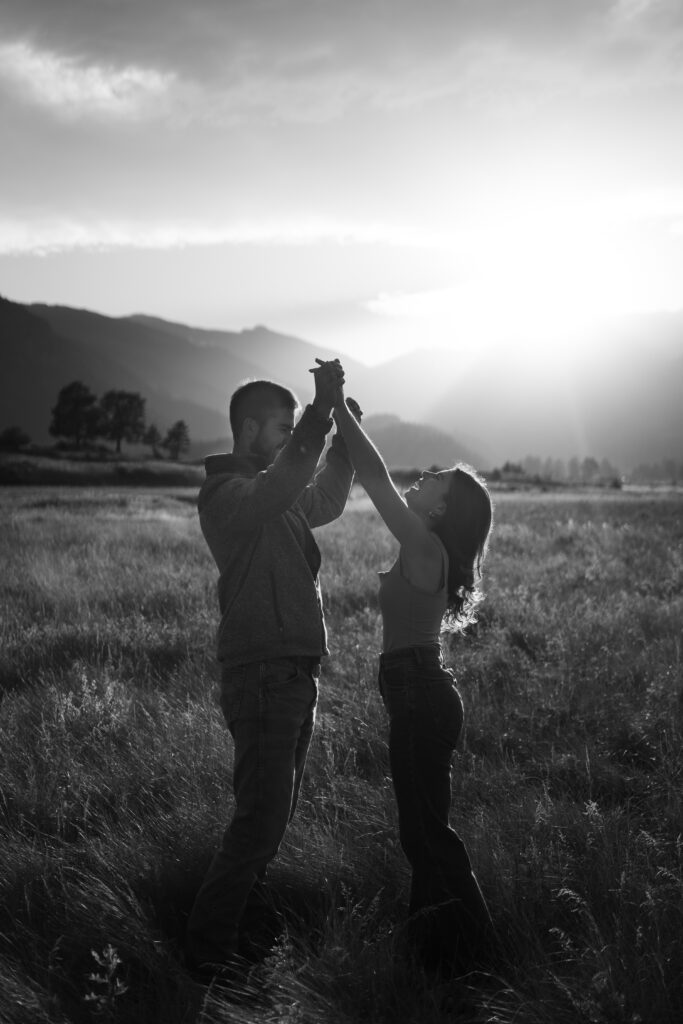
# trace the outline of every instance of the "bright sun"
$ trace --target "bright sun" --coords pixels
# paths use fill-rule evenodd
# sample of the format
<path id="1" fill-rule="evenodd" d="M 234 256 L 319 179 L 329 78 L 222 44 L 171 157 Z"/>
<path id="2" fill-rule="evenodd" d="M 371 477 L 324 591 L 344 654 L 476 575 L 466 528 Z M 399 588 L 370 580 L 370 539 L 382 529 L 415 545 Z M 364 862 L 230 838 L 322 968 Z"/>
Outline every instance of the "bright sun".
<path id="1" fill-rule="evenodd" d="M 456 271 L 451 284 L 437 289 L 380 295 L 367 306 L 374 313 L 391 319 L 395 333 L 438 339 L 467 341 L 494 354 L 513 345 L 528 350 L 542 348 L 547 357 L 552 349 L 561 364 L 567 353 L 595 343 L 596 329 L 607 320 L 632 313 L 675 308 L 679 303 L 679 285 L 656 260 L 648 260 L 649 228 L 636 208 L 552 201 L 537 197 L 485 222 L 473 223 L 465 233 L 455 228 L 443 244 L 450 250 Z"/>

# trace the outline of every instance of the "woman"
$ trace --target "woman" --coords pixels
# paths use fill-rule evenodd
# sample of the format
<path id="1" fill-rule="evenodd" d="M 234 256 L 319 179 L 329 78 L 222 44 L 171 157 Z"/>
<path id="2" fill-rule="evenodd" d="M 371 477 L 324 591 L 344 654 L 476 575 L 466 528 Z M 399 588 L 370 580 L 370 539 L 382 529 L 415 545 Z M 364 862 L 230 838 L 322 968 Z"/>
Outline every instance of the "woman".
<path id="1" fill-rule="evenodd" d="M 409 933 L 426 968 L 459 973 L 488 964 L 495 938 L 490 915 L 462 840 L 449 824 L 451 759 L 463 725 L 463 706 L 451 670 L 444 667 L 439 636 L 445 628 L 461 632 L 474 618 L 474 610 L 481 597 L 477 587 L 492 525 L 492 505 L 486 486 L 473 470 L 462 465 L 440 472 L 426 472 L 402 497 L 396 489 L 380 455 L 357 421 L 358 405 L 341 393 L 333 413 L 346 443 L 358 477 L 389 530 L 401 544 L 398 557 L 390 571 L 381 573 L 379 599 L 383 625 L 383 651 L 380 657 L 379 687 L 390 721 L 389 750 L 392 775 L 398 807 L 401 845 L 412 868 Z"/>

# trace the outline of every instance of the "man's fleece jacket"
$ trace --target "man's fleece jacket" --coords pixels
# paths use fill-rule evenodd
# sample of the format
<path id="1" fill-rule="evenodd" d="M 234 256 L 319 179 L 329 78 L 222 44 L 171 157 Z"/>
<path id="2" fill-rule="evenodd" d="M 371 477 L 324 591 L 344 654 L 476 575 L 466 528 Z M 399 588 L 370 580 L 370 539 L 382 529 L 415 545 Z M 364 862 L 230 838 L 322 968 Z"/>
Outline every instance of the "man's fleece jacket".
<path id="1" fill-rule="evenodd" d="M 352 483 L 353 471 L 343 439 L 336 433 L 322 467 L 311 481 L 332 423 L 307 405 L 288 442 L 270 466 L 259 456 L 216 455 L 205 458 L 207 477 L 199 492 L 198 505 L 201 529 L 219 570 L 218 593 L 221 616 L 217 639 L 217 658 L 226 666 L 289 656 L 320 656 L 328 654 L 318 572 L 322 558 L 310 528 L 326 524 L 342 514 Z"/>

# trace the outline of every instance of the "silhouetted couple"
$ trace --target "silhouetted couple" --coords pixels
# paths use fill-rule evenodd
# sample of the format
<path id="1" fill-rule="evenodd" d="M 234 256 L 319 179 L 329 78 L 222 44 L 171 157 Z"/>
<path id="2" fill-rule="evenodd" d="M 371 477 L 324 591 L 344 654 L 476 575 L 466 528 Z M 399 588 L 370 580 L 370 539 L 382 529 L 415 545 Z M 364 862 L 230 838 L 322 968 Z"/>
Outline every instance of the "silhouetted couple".
<path id="1" fill-rule="evenodd" d="M 460 466 L 437 473 L 425 472 L 403 496 L 396 490 L 383 459 L 361 426 L 358 404 L 344 396 L 344 371 L 339 361 L 315 361 L 315 397 L 295 423 L 299 405 L 292 391 L 270 381 L 251 381 L 234 392 L 230 404 L 233 453 L 208 457 L 198 505 L 202 531 L 217 565 L 220 613 L 217 652 L 221 668 L 221 707 L 234 743 L 234 813 L 191 909 L 187 933 L 187 964 L 200 980 L 238 983 L 246 965 L 240 954 L 238 929 L 250 896 L 276 853 L 295 809 L 315 720 L 321 659 L 328 654 L 319 580 L 320 554 L 312 530 L 342 515 L 355 473 L 401 549 L 393 567 L 379 576 L 384 648 L 379 658 L 379 690 L 388 714 L 390 763 L 398 810 L 401 844 L 412 870 L 408 931 L 415 954 L 426 968 L 456 975 L 486 964 L 494 941 L 491 919 L 462 840 L 450 826 L 451 760 L 463 723 L 463 706 L 452 672 L 443 662 L 440 638 L 444 629 L 461 630 L 472 620 L 492 522 L 491 500 L 484 483 L 470 467 Z M 337 428 L 320 468 L 319 461 L 334 422 Z"/>

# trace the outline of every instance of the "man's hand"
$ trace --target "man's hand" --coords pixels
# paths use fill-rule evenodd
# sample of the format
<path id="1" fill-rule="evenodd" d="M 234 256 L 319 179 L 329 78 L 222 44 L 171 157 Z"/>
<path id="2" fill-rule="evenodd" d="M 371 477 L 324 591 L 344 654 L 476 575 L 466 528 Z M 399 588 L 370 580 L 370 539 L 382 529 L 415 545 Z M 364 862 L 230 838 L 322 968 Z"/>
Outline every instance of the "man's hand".
<path id="1" fill-rule="evenodd" d="M 325 418 L 329 418 L 332 408 L 338 400 L 341 391 L 343 395 L 344 374 L 343 367 L 338 359 L 325 361 L 316 358 L 317 367 L 310 370 L 314 375 L 315 381 L 315 396 L 312 403 L 318 413 Z"/>

